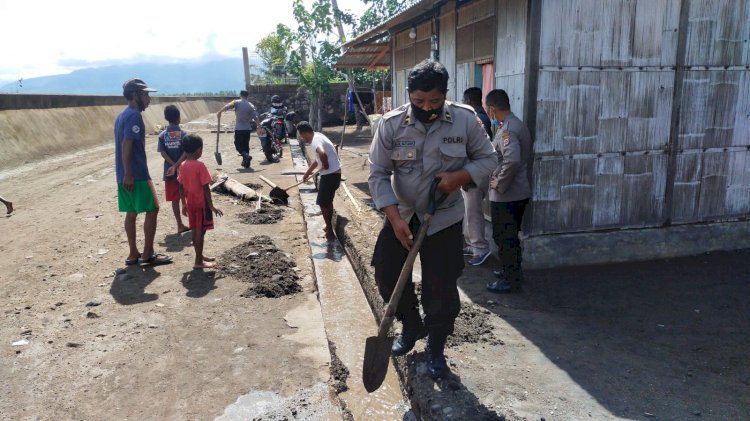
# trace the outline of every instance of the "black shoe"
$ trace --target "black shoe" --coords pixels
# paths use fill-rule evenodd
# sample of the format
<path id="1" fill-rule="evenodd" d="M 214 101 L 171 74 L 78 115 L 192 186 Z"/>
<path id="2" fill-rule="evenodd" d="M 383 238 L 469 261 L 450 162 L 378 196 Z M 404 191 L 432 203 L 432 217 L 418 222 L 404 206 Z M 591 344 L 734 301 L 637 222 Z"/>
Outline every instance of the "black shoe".
<path id="1" fill-rule="evenodd" d="M 501 294 L 512 293 L 520 293 L 522 290 L 521 285 L 509 282 L 503 279 L 499 279 L 495 281 L 486 285 L 487 289 L 492 292 Z"/>
<path id="2" fill-rule="evenodd" d="M 423 328 L 418 333 L 414 334 L 410 334 L 405 332 L 399 335 L 394 341 L 391 350 L 393 355 L 397 356 L 401 356 L 406 354 L 412 350 L 417 340 L 426 337 L 426 332 Z"/>
<path id="3" fill-rule="evenodd" d="M 446 359 L 442 349 L 433 350 L 429 343 L 426 349 L 427 365 L 427 369 L 429 374 L 432 379 L 437 380 L 443 378 L 449 371 Z"/>

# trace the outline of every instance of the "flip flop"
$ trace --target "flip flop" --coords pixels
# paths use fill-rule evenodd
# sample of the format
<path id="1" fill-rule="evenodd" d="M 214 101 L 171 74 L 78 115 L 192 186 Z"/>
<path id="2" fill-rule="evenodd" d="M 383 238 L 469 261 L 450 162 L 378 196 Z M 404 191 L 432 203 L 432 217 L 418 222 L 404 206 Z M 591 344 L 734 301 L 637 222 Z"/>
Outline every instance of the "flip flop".
<path id="1" fill-rule="evenodd" d="M 140 258 L 136 258 L 134 259 L 126 259 L 125 261 L 125 265 L 128 266 L 134 265 L 138 263 L 139 263 Z"/>
<path id="2" fill-rule="evenodd" d="M 148 259 L 139 258 L 137 262 L 141 265 L 149 265 L 156 266 L 161 265 L 168 264 L 173 262 L 173 257 L 160 253 L 154 253 Z"/>

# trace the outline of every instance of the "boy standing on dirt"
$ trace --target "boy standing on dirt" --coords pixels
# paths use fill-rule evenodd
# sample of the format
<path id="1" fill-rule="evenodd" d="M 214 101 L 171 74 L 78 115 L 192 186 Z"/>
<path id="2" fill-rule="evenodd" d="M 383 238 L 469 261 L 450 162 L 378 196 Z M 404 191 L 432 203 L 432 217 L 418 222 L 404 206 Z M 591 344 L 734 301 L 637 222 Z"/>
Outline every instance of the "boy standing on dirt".
<path id="1" fill-rule="evenodd" d="M 183 224 L 180 211 L 180 203 L 179 184 L 177 180 L 176 170 L 185 158 L 182 148 L 182 140 L 186 133 L 180 128 L 180 110 L 174 105 L 167 105 L 164 110 L 164 116 L 169 124 L 165 130 L 159 134 L 157 150 L 164 159 L 164 176 L 165 200 L 172 203 L 172 207 L 177 225 L 177 233 L 179 234 L 191 230 Z"/>
<path id="2" fill-rule="evenodd" d="M 316 168 L 320 167 L 320 176 L 318 192 L 316 203 L 320 206 L 323 216 L 325 224 L 325 228 L 324 232 L 327 240 L 333 240 L 335 237 L 332 226 L 333 204 L 335 193 L 339 186 L 341 181 L 341 165 L 332 142 L 326 136 L 321 133 L 314 132 L 312 127 L 308 122 L 304 121 L 297 125 L 298 136 L 304 141 L 311 144 L 311 148 L 315 153 L 316 161 L 311 164 L 303 176 L 303 180 L 306 180 Z"/>
<path id="3" fill-rule="evenodd" d="M 118 185 L 118 210 L 126 213 L 124 224 L 129 246 L 129 255 L 125 261 L 126 265 L 140 264 L 145 265 L 157 265 L 171 263 L 172 257 L 154 251 L 153 245 L 157 224 L 159 206 L 148 169 L 145 147 L 145 126 L 141 114 L 150 104 L 149 92 L 155 92 L 155 89 L 149 87 L 143 80 L 137 78 L 126 81 L 123 85 L 123 95 L 128 102 L 128 107 L 119 114 L 114 124 L 116 177 Z M 144 240 L 143 255 L 139 252 L 136 242 L 136 221 L 138 213 L 146 213 L 144 225 Z"/>
<path id="4" fill-rule="evenodd" d="M 223 212 L 213 206 L 210 188 L 211 179 L 207 167 L 202 162 L 198 161 L 202 154 L 203 143 L 200 136 L 189 134 L 182 139 L 182 148 L 187 157 L 180 166 L 178 176 L 180 197 L 187 202 L 182 214 L 188 216 L 190 229 L 192 229 L 192 239 L 196 254 L 193 269 L 211 268 L 215 265 L 213 257 L 203 256 L 204 237 L 207 230 L 213 229 L 213 213 L 221 217 Z"/>

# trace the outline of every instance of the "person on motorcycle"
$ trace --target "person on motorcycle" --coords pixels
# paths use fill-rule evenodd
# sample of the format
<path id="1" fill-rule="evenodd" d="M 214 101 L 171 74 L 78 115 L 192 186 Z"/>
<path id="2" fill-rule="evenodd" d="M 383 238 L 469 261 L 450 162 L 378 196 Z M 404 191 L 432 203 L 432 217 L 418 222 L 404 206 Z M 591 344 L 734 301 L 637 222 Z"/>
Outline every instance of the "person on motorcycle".
<path id="1" fill-rule="evenodd" d="M 277 153 L 274 147 L 273 134 L 273 123 L 274 117 L 269 113 L 263 113 L 261 116 L 262 120 L 259 126 L 258 132 L 261 144 L 262 150 L 268 162 L 272 163 L 279 162 L 280 153 Z"/>
<path id="2" fill-rule="evenodd" d="M 286 143 L 288 135 L 288 131 L 286 126 L 285 117 L 287 112 L 287 108 L 279 95 L 273 95 L 271 99 L 271 114 L 274 119 L 273 122 L 274 137 L 284 143 Z"/>

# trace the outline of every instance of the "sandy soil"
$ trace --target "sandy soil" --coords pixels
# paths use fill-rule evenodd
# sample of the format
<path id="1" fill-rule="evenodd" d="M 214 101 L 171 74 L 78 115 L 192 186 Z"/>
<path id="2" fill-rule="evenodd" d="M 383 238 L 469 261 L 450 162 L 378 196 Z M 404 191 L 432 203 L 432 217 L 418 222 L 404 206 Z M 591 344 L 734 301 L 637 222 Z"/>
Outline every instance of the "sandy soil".
<path id="1" fill-rule="evenodd" d="M 246 205 L 229 196 L 216 194 L 213 201 L 225 214 L 206 237 L 206 253 L 226 262 L 229 250 L 262 235 L 273 240 L 281 255 L 289 256 L 284 273 L 294 277 L 295 289 L 271 299 L 245 293 L 258 279 L 252 271 L 233 274 L 221 269 L 202 271 L 192 269 L 194 255 L 189 234 L 177 235 L 171 205 L 162 203 L 155 243 L 158 251 L 174 255 L 174 264 L 153 267 L 123 266 L 128 252 L 122 215 L 117 212 L 113 148 L 109 145 L 0 172 L 0 193 L 14 202 L 16 210 L 10 217 L 0 218 L 2 237 L 0 244 L 0 379 L 0 414 L 6 419 L 214 419 L 231 406 L 234 414 L 242 405 L 233 404 L 244 394 L 247 402 L 273 398 L 283 405 L 304 405 L 307 409 L 284 409 L 278 413 L 314 414 L 323 419 L 341 419 L 335 395 L 328 384 L 330 356 L 314 287 L 307 240 L 298 200 L 282 210 L 283 224 L 241 223 L 239 215 L 254 211 L 256 204 Z M 253 169 L 243 170 L 233 149 L 232 133 L 221 134 L 222 170 L 242 183 L 257 182 L 260 173 L 282 185 L 293 184 L 293 177 L 279 175 L 291 165 L 286 153 L 282 163 L 265 165 L 255 135 L 252 140 Z M 148 136 L 149 166 L 159 198 L 163 198 L 162 161 L 156 153 L 156 136 Z M 213 146 L 215 138 L 207 123 L 215 117 L 206 115 L 203 122 L 190 127 L 203 137 L 207 147 L 202 160 L 214 171 Z M 323 390 L 323 398 L 300 400 L 299 396 L 319 396 Z"/>

